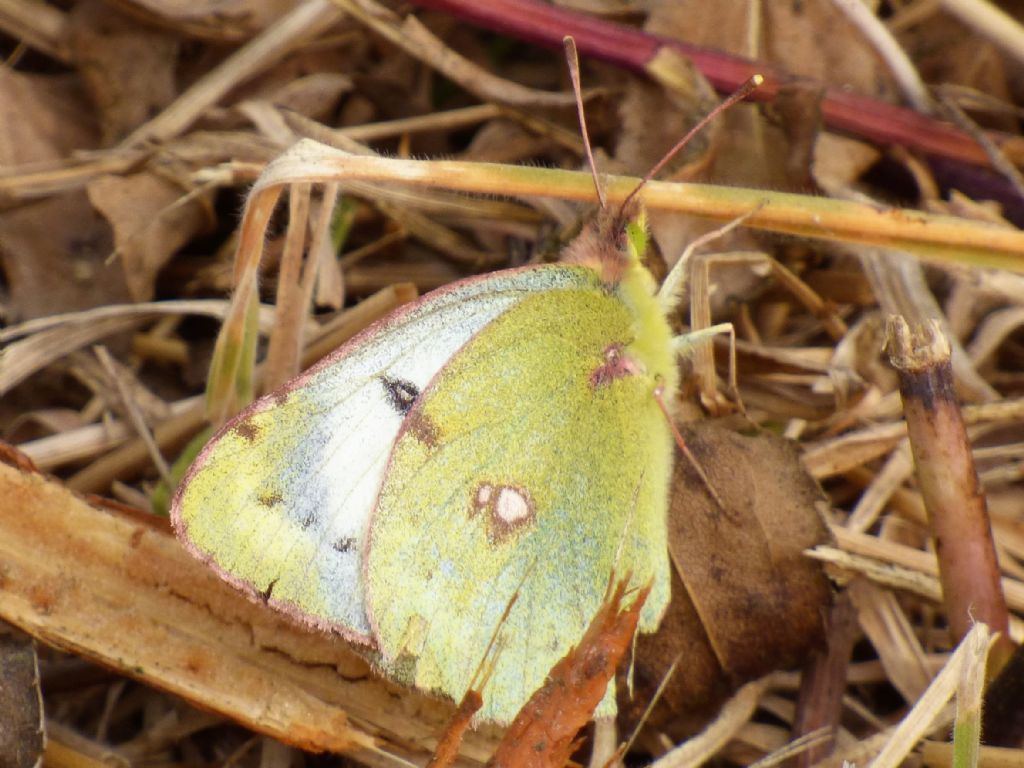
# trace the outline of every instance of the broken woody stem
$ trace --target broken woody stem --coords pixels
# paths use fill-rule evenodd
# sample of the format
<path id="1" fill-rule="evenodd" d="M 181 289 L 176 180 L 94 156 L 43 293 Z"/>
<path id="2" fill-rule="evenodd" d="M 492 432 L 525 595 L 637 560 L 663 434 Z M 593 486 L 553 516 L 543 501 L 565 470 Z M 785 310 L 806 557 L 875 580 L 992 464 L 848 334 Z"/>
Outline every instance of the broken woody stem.
<path id="1" fill-rule="evenodd" d="M 911 327 L 901 315 L 889 320 L 887 338 L 890 361 L 899 374 L 904 413 L 916 469 L 916 475 L 934 538 L 946 610 L 951 631 L 957 641 L 961 640 L 976 622 L 984 622 L 1007 642 L 1008 616 L 985 498 L 981 490 L 961 412 L 955 397 L 949 345 L 935 321 Z"/>

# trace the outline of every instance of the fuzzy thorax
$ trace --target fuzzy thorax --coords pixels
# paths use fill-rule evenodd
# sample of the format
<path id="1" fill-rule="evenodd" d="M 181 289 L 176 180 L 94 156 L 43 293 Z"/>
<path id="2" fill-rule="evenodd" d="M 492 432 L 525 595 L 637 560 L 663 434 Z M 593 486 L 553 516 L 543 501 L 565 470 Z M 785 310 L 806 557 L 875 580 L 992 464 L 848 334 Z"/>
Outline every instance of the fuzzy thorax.
<path id="1" fill-rule="evenodd" d="M 657 283 L 642 262 L 647 242 L 646 217 L 639 207 L 630 206 L 631 210 L 613 214 L 603 212 L 585 226 L 563 252 L 562 261 L 588 267 L 598 274 L 602 282 L 623 301 L 633 316 L 634 338 L 625 346 L 624 353 L 643 366 L 644 370 L 662 385 L 665 403 L 672 403 L 678 388 L 678 371 L 673 350 L 673 335 L 662 306 L 657 299 Z"/>

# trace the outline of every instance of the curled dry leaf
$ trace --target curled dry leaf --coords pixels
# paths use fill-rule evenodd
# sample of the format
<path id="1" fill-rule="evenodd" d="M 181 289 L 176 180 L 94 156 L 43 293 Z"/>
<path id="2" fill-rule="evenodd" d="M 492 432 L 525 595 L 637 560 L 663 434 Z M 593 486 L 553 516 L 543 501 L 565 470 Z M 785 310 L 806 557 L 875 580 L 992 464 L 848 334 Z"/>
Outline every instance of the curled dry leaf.
<path id="1" fill-rule="evenodd" d="M 744 435 L 716 423 L 704 422 L 682 430 L 686 443 L 726 508 L 719 508 L 691 463 L 677 455 L 669 517 L 669 546 L 674 565 L 673 600 L 657 634 L 638 637 L 635 667 L 635 694 L 628 703 L 620 692 L 620 709 L 628 721 L 635 722 L 676 657 L 683 659 L 652 715 L 652 723 L 662 728 L 670 719 L 685 732 L 699 727 L 734 688 L 769 671 L 793 666 L 823 640 L 825 609 L 831 601 L 831 587 L 819 565 L 805 558 L 802 551 L 830 539 L 819 509 L 825 496 L 801 466 L 794 446 L 773 434 Z"/>
<path id="2" fill-rule="evenodd" d="M 146 301 L 153 298 L 156 275 L 180 247 L 194 238 L 208 225 L 208 210 L 199 197 L 180 202 L 186 193 L 182 188 L 153 173 L 144 172 L 127 176 L 108 175 L 93 181 L 87 188 L 90 201 L 107 220 L 113 230 L 116 248 L 133 301 Z"/>

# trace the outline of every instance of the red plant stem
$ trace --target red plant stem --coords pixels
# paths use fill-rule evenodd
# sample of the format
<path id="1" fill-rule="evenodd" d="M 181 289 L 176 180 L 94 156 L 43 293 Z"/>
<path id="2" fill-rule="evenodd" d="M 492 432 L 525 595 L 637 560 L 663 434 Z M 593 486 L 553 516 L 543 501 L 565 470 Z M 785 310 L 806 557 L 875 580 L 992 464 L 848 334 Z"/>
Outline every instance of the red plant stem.
<path id="1" fill-rule="evenodd" d="M 1007 640 L 1008 616 L 986 503 L 975 468 L 970 444 L 954 391 L 949 345 L 936 324 L 910 326 L 901 315 L 890 319 L 887 337 L 891 363 L 898 371 L 904 411 L 919 486 L 933 534 L 950 631 L 958 642 L 965 636 L 975 621 L 982 621 Z"/>
<path id="2" fill-rule="evenodd" d="M 756 73 L 765 76 L 765 83 L 750 97 L 754 100 L 772 101 L 781 89 L 807 79 L 791 74 L 777 67 L 648 33 L 635 28 L 602 20 L 532 0 L 412 0 L 415 5 L 445 12 L 480 26 L 549 47 L 561 47 L 564 35 L 572 35 L 582 55 L 604 60 L 642 73 L 662 47 L 670 47 L 687 56 L 717 90 L 724 93 L 732 92 Z M 989 166 L 985 152 L 970 136 L 951 125 L 911 110 L 831 87 L 825 87 L 822 105 L 823 118 L 830 128 L 864 138 L 882 145 L 901 145 L 932 155 L 976 165 Z"/>

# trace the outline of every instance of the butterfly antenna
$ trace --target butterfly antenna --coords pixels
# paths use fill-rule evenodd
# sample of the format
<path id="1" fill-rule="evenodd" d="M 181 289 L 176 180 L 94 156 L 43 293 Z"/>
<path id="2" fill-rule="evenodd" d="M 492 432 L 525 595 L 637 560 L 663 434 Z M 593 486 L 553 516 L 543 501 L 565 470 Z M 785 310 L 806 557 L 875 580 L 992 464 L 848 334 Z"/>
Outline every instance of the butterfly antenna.
<path id="1" fill-rule="evenodd" d="M 764 76 L 755 74 L 707 114 L 680 139 L 651 169 L 625 199 L 620 210 L 625 211 L 628 205 L 644 186 L 662 170 L 692 139 L 695 135 L 701 131 L 720 114 L 735 104 L 744 99 L 764 82 Z"/>
<path id="2" fill-rule="evenodd" d="M 565 36 L 563 40 L 571 83 L 574 92 L 582 138 L 585 152 L 592 174 L 596 192 L 601 210 L 607 210 L 606 194 L 599 179 L 588 133 L 581 90 L 578 54 L 574 39 L 570 36 Z"/>

